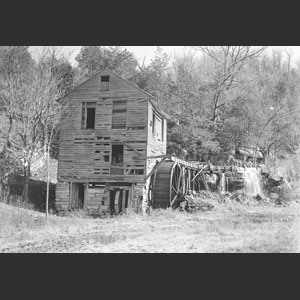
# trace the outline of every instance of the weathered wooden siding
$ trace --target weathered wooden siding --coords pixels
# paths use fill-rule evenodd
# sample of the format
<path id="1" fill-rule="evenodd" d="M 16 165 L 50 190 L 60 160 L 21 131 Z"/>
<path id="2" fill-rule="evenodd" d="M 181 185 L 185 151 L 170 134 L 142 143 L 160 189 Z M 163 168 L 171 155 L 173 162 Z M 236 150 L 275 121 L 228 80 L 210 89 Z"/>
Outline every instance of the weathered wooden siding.
<path id="1" fill-rule="evenodd" d="M 164 155 L 166 154 L 167 142 L 166 144 L 167 136 L 167 120 L 164 118 L 162 118 L 164 123 L 163 136 L 163 141 L 159 141 L 156 135 L 157 134 L 153 134 L 152 129 L 153 123 L 152 125 L 152 120 L 153 112 L 156 112 L 160 117 L 160 115 L 149 101 L 148 106 L 148 120 L 147 151 L 147 156 L 155 156 Z M 146 173 L 149 174 L 157 162 L 161 160 L 161 158 L 152 159 L 147 159 L 147 169 Z"/>
<path id="2" fill-rule="evenodd" d="M 93 77 L 70 94 L 65 100 L 70 103 L 67 117 L 62 125 L 60 136 L 58 176 L 62 179 L 76 177 L 81 179 L 96 180 L 100 177 L 114 179 L 111 173 L 111 147 L 112 143 L 119 143 L 124 144 L 124 171 L 121 170 L 115 179 L 119 180 L 121 175 L 125 175 L 122 181 L 141 181 L 145 173 L 145 159 L 140 159 L 137 157 L 146 155 L 147 118 L 148 96 L 127 82 L 117 76 L 104 72 L 103 73 Z M 112 112 L 113 102 L 118 100 L 127 100 L 127 116 L 126 129 L 111 129 L 112 125 Z M 96 114 L 95 129 L 81 129 L 82 105 L 86 101 L 96 102 Z M 110 75 L 110 91 L 100 91 L 100 75 Z M 138 175 L 130 175 L 132 169 L 137 170 L 141 169 L 144 170 L 144 174 Z M 110 157 L 109 161 L 103 160 L 106 155 Z"/>
<path id="3" fill-rule="evenodd" d="M 164 120 L 164 141 L 158 141 L 156 137 L 152 135 L 152 129 L 150 122 L 154 108 L 150 102 L 150 95 L 137 88 L 125 80 L 110 72 L 101 72 L 89 79 L 63 99 L 69 103 L 69 109 L 61 127 L 59 143 L 58 186 L 56 201 L 56 206 L 62 210 L 70 208 L 70 198 L 72 198 L 72 184 L 85 183 L 85 208 L 92 213 L 102 213 L 110 209 L 110 190 L 115 188 L 117 182 L 122 190 L 122 183 L 129 184 L 130 188 L 124 188 L 129 190 L 130 205 L 139 209 L 144 205 L 147 197 L 147 187 L 149 180 L 145 182 L 145 177 L 152 169 L 157 160 L 147 160 L 145 156 L 154 155 L 161 155 L 166 153 L 166 120 Z M 127 99 L 126 128 L 122 129 L 112 129 L 113 102 Z M 95 129 L 82 129 L 82 102 L 96 102 Z M 112 154 L 111 149 L 114 144 L 120 144 L 124 146 L 123 167 L 111 165 Z M 109 90 L 101 90 L 101 79 L 103 75 L 110 75 Z M 106 187 L 90 188 L 92 183 L 103 183 Z"/>

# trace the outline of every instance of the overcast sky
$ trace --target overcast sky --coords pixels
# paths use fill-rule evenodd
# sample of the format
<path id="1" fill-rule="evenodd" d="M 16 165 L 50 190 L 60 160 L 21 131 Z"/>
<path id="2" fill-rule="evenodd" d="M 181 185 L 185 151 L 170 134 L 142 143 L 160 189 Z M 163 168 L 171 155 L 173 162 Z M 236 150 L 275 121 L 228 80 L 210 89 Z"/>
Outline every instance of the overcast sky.
<path id="1" fill-rule="evenodd" d="M 125 46 L 123 47 L 129 50 L 129 51 L 134 53 L 137 58 L 141 63 L 145 57 L 145 64 L 149 64 L 154 55 L 155 49 L 156 51 L 157 46 Z M 172 57 L 176 54 L 180 54 L 184 52 L 184 51 L 188 51 L 192 49 L 191 47 L 187 46 L 161 46 L 166 53 Z M 273 51 L 271 50 L 276 48 L 280 49 L 293 50 L 293 60 L 296 61 L 300 59 L 300 46 L 268 46 L 268 52 Z M 73 65 L 76 64 L 75 58 L 78 54 L 80 50 L 81 46 L 64 46 L 64 51 L 67 53 L 72 53 L 71 58 L 71 62 Z M 31 46 L 30 49 L 34 57 L 39 53 L 41 46 Z"/>

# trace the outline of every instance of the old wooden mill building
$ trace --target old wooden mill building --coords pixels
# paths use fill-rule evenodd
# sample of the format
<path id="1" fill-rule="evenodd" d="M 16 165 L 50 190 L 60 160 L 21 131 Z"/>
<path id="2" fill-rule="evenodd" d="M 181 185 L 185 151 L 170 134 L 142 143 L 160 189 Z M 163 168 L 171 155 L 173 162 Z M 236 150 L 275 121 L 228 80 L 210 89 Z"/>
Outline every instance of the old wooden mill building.
<path id="1" fill-rule="evenodd" d="M 64 211 L 72 209 L 83 208 L 94 214 L 101 214 L 107 212 L 120 212 L 128 208 L 140 209 L 154 197 L 160 206 L 168 206 L 176 194 L 184 188 L 194 188 L 197 183 L 194 177 L 200 166 L 166 155 L 167 117 L 165 113 L 160 110 L 152 96 L 111 71 L 101 71 L 93 76 L 76 88 L 62 100 L 68 103 L 68 113 L 61 125 L 59 141 L 58 182 L 56 190 L 56 207 L 58 211 Z"/>

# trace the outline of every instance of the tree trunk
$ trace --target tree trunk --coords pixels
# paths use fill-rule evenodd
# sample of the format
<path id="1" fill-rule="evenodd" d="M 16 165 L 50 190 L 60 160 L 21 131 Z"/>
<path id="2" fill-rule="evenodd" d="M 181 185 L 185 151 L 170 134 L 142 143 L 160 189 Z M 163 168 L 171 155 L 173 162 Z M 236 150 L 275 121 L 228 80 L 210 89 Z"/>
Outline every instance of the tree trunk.
<path id="1" fill-rule="evenodd" d="M 10 147 L 11 147 L 10 137 L 12 129 L 13 124 L 13 120 L 11 116 L 9 118 L 9 126 L 7 135 L 6 144 L 5 146 Z"/>
<path id="2" fill-rule="evenodd" d="M 48 218 L 48 214 L 49 200 L 49 196 L 50 180 L 50 165 L 49 167 L 50 161 L 50 144 L 48 144 L 47 151 L 47 186 L 46 203 L 46 219 Z"/>
<path id="3" fill-rule="evenodd" d="M 23 189 L 23 195 L 22 195 L 24 203 L 27 204 L 28 204 L 29 187 L 30 171 L 30 165 L 29 163 L 27 167 L 25 167 L 25 173 L 24 171 L 25 179 Z"/>

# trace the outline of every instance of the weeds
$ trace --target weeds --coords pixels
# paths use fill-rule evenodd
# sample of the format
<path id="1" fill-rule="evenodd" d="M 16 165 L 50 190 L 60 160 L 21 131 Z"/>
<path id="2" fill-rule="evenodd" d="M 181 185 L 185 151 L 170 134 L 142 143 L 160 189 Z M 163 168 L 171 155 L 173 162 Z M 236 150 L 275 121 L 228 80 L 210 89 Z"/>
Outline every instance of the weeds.
<path id="1" fill-rule="evenodd" d="M 274 206 L 266 206 L 262 207 L 245 205 L 241 203 L 230 203 L 217 205 L 213 212 L 205 212 L 197 211 L 190 213 L 183 211 L 168 209 L 157 209 L 146 215 L 142 215 L 131 212 L 124 213 L 123 215 L 94 218 L 85 211 L 73 211 L 62 217 L 49 215 L 47 222 L 44 214 L 14 207 L 0 203 L 0 248 L 5 249 L 5 245 L 13 243 L 18 247 L 18 243 L 49 240 L 56 244 L 56 248 L 71 252 L 74 246 L 74 251 L 93 252 L 239 252 L 286 252 L 297 251 L 299 239 L 296 221 L 299 220 L 298 208 L 289 208 Z M 52 252 L 46 246 L 38 251 Z"/>

